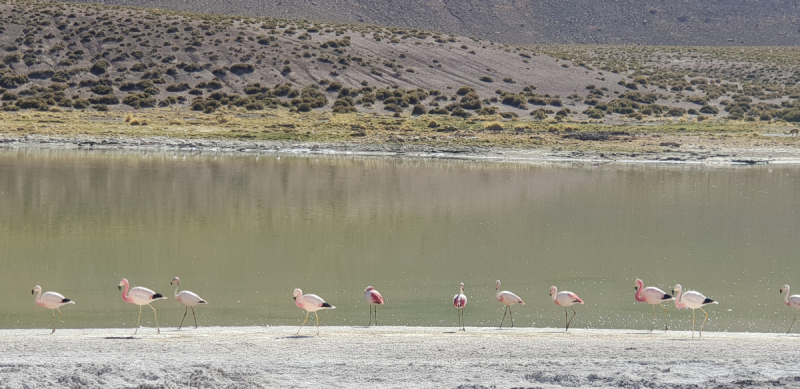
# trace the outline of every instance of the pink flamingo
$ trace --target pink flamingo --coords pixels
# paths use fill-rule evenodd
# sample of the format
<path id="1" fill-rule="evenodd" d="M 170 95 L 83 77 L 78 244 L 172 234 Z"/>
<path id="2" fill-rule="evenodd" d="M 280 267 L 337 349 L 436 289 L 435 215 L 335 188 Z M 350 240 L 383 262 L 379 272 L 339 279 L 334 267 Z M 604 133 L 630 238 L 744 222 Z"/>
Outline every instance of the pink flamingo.
<path id="1" fill-rule="evenodd" d="M 555 286 L 551 286 L 549 294 L 552 296 L 553 302 L 557 305 L 564 307 L 565 311 L 566 330 L 567 332 L 572 320 L 576 314 L 576 312 L 573 306 L 575 304 L 584 304 L 583 300 L 579 298 L 579 296 L 572 292 L 566 291 L 559 292 Z M 573 311 L 573 316 L 567 320 L 568 314 L 567 307 L 571 307 Z"/>
<path id="2" fill-rule="evenodd" d="M 800 310 L 800 295 L 794 295 L 790 296 L 790 289 L 789 285 L 784 285 L 780 290 L 781 293 L 787 293 L 784 301 L 786 305 L 795 309 L 796 311 Z M 796 316 L 786 334 L 790 333 L 791 329 L 797 318 L 798 314 L 796 312 Z"/>
<path id="3" fill-rule="evenodd" d="M 375 324 L 377 327 L 377 305 L 384 305 L 384 301 L 382 295 L 372 286 L 368 286 L 364 292 L 367 303 L 368 302 L 370 310 L 370 321 L 368 326 L 371 326 L 372 322 L 372 317 L 373 305 L 375 312 Z"/>
<path id="4" fill-rule="evenodd" d="M 64 305 L 70 304 L 74 304 L 76 303 L 58 293 L 49 291 L 43 294 L 41 286 L 37 285 L 32 291 L 32 295 L 38 292 L 35 302 L 38 306 L 46 308 L 51 310 L 53 314 L 53 328 L 51 334 L 55 332 L 55 325 L 56 321 L 55 316 L 55 311 L 58 310 L 60 315 L 59 320 L 63 315 L 59 308 Z"/>
<path id="5" fill-rule="evenodd" d="M 185 312 L 182 320 L 179 326 L 179 330 L 181 328 L 184 321 L 189 308 L 193 309 L 192 310 L 195 323 L 195 327 L 197 330 L 197 325 L 196 318 L 193 306 L 200 304 L 207 304 L 207 302 L 198 295 L 190 291 L 183 291 L 178 294 L 178 288 L 180 284 L 180 280 L 178 277 L 174 277 L 170 284 L 171 286 L 173 283 L 177 284 L 174 294 L 174 298 L 179 302 L 186 306 Z"/>
<path id="6" fill-rule="evenodd" d="M 663 291 L 655 287 L 650 287 L 644 288 L 642 280 L 637 278 L 635 282 L 635 291 L 636 289 L 635 297 L 636 301 L 643 302 L 653 305 L 653 320 L 650 331 L 652 332 L 655 324 L 655 306 L 674 299 L 674 298 Z M 661 305 L 665 312 L 665 321 L 667 320 L 667 308 Z M 665 323 L 665 331 L 669 330 L 669 326 Z"/>
<path id="7" fill-rule="evenodd" d="M 124 290 L 122 293 L 122 300 L 125 302 L 139 305 L 140 309 L 135 334 L 137 334 L 139 329 L 143 305 L 148 305 L 154 312 L 155 321 L 157 326 L 158 334 L 160 334 L 160 329 L 158 325 L 156 309 L 149 305 L 154 301 L 168 298 L 149 289 L 142 287 L 135 287 L 129 290 L 129 283 L 127 279 L 123 278 L 118 287 L 121 291 L 124 285 Z"/>
<path id="8" fill-rule="evenodd" d="M 303 295 L 302 290 L 298 288 L 294 290 L 293 297 L 296 306 L 307 311 L 307 315 L 297 334 L 298 335 L 308 319 L 310 312 L 314 312 L 315 314 L 317 325 L 317 335 L 319 335 L 319 319 L 316 311 L 323 309 L 335 309 L 336 307 L 332 306 L 324 301 L 323 299 L 316 295 L 310 294 Z"/>
<path id="9" fill-rule="evenodd" d="M 676 297 L 676 307 L 680 308 L 689 308 L 693 310 L 693 316 L 692 339 L 695 326 L 695 309 L 699 309 L 705 313 L 705 318 L 701 326 L 700 333 L 700 338 L 702 338 L 702 330 L 708 317 L 708 313 L 702 309 L 703 306 L 711 304 L 718 304 L 718 302 L 711 299 L 696 291 L 688 291 L 684 293 L 680 284 L 677 284 L 673 289 L 673 293 Z"/>
<path id="10" fill-rule="evenodd" d="M 458 315 L 459 319 L 459 324 L 461 327 L 461 331 L 465 331 L 463 321 L 463 310 L 467 303 L 467 298 L 464 293 L 464 283 L 460 283 L 460 293 L 454 296 L 453 305 L 457 310 Z"/>
<path id="11" fill-rule="evenodd" d="M 514 327 L 513 322 L 513 317 L 510 306 L 519 303 L 525 306 L 525 302 L 520 299 L 517 295 L 511 292 L 507 291 L 500 291 L 501 282 L 498 279 L 496 282 L 496 290 L 498 291 L 496 295 L 496 299 L 500 302 L 505 305 L 504 315 L 501 321 L 500 326 L 501 329 L 507 311 L 511 319 L 511 324 L 512 328 Z"/>

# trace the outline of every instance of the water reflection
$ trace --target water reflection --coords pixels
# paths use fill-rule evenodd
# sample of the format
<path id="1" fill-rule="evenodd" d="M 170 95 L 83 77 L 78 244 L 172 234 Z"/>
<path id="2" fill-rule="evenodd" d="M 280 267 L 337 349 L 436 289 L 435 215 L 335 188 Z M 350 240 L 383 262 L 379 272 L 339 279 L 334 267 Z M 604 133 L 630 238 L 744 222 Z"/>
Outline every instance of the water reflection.
<path id="1" fill-rule="evenodd" d="M 51 313 L 34 305 L 29 293 L 34 284 L 60 292 L 78 303 L 67 308 L 60 328 L 134 326 L 138 308 L 122 302 L 116 287 L 122 277 L 172 297 L 169 281 L 179 275 L 183 287 L 201 294 L 211 304 L 196 309 L 199 325 L 299 325 L 304 315 L 290 299 L 294 288 L 321 295 L 338 310 L 323 313 L 325 325 L 367 325 L 369 315 L 362 289 L 372 284 L 385 296 L 386 306 L 379 309 L 380 325 L 456 325 L 457 315 L 450 304 L 462 281 L 470 302 L 465 311 L 466 326 L 499 324 L 503 306 L 494 299 L 494 281 L 499 279 L 528 303 L 514 310 L 516 326 L 563 327 L 563 309 L 554 305 L 547 294 L 551 285 L 578 293 L 584 300 L 572 327 L 649 329 L 651 307 L 633 300 L 635 277 L 666 290 L 677 282 L 721 302 L 711 309 L 706 331 L 785 331 L 794 314 L 781 304 L 780 286 L 794 281 L 794 254 L 798 251 L 799 167 L 785 166 L 726 168 L 694 166 L 587 166 L 507 164 L 446 160 L 329 156 L 228 155 L 139 152 L 5 150 L 0 153 L 0 294 L 0 328 L 48 327 Z M 162 326 L 178 325 L 184 308 L 172 299 L 155 303 Z M 672 328 L 691 329 L 691 313 L 671 308 Z"/>

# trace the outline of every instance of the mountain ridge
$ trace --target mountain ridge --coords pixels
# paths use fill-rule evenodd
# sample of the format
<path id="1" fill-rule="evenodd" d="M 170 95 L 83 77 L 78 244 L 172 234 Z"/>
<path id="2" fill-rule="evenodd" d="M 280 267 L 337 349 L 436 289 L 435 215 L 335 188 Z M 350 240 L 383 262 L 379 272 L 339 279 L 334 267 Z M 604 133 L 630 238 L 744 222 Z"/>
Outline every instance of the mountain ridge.
<path id="1" fill-rule="evenodd" d="M 623 44 L 659 46 L 796 46 L 800 44 L 800 4 L 787 0 L 715 0 L 701 1 L 651 0 L 544 0 L 540 1 L 518 0 L 332 0 L 328 1 L 298 0 L 242 0 L 235 3 L 173 0 L 85 0 L 81 2 L 167 9 L 188 12 L 257 16 L 343 23 L 360 23 L 438 31 L 514 44 Z"/>

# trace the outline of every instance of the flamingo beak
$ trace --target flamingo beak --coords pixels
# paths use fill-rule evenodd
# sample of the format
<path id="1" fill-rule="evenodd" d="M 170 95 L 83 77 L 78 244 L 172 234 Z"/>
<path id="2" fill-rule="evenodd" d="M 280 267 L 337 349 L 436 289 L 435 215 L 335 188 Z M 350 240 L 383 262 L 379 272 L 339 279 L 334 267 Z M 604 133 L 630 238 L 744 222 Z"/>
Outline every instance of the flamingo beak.
<path id="1" fill-rule="evenodd" d="M 118 285 L 118 289 L 121 290 L 122 286 L 120 285 Z"/>
<path id="2" fill-rule="evenodd" d="M 170 285 L 173 285 L 173 281 L 172 282 L 171 280 Z"/>
<path id="3" fill-rule="evenodd" d="M 31 294 L 33 295 L 35 292 L 35 290 L 32 290 Z"/>
<path id="4" fill-rule="evenodd" d="M 293 300 L 297 301 L 296 300 L 296 296 L 293 296 Z"/>

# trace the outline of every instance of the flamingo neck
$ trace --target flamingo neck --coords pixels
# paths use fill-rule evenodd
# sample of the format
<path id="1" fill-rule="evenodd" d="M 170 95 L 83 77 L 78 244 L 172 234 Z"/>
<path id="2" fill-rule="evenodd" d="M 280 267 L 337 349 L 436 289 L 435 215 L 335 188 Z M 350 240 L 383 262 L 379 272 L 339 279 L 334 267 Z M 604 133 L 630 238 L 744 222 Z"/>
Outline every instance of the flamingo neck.
<path id="1" fill-rule="evenodd" d="M 638 288 L 636 289 L 635 298 L 637 301 L 641 302 L 645 302 L 645 299 L 642 295 L 644 287 L 643 288 L 643 283 L 637 283 Z"/>
<path id="2" fill-rule="evenodd" d="M 178 299 L 178 293 L 179 283 L 176 283 L 176 287 L 174 293 L 174 298 L 177 299 Z"/>
<path id="3" fill-rule="evenodd" d="M 462 294 L 463 296 L 464 292 L 464 286 L 460 286 L 460 294 Z"/>
<path id="4" fill-rule="evenodd" d="M 124 288 L 122 291 L 122 300 L 125 302 L 131 303 L 133 301 L 128 297 L 129 285 L 129 284 L 127 280 L 124 280 L 123 282 Z"/>
<path id="5" fill-rule="evenodd" d="M 556 302 L 557 300 L 557 296 L 558 292 L 557 289 L 554 289 L 553 291 L 552 298 L 553 302 Z"/>
<path id="6" fill-rule="evenodd" d="M 785 305 L 790 306 L 789 300 L 790 294 L 790 289 L 788 286 L 786 289 L 785 301 Z"/>
<path id="7" fill-rule="evenodd" d="M 682 289 L 675 289 L 677 290 L 677 294 L 675 297 L 674 295 L 676 308 L 680 309 L 686 307 L 686 304 L 682 303 L 681 298 L 682 300 Z"/>
<path id="8" fill-rule="evenodd" d="M 35 299 L 35 303 L 40 306 L 44 306 L 43 302 L 41 300 L 42 291 L 40 290 L 39 290 Z"/>

